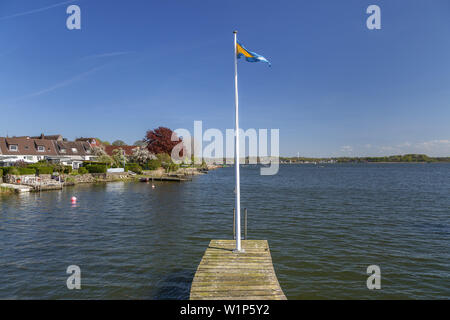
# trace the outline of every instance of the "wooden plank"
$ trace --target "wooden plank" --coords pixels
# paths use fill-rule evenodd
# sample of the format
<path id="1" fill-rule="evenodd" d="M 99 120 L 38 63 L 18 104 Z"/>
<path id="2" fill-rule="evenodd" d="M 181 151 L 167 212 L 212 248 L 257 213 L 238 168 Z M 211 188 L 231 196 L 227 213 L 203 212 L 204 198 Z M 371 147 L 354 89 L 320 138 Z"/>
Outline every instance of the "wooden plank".
<path id="1" fill-rule="evenodd" d="M 228 300 L 233 299 L 238 300 L 261 299 L 285 300 L 286 298 L 280 286 L 275 273 L 267 240 L 242 240 L 242 248 L 246 251 L 243 253 L 234 253 L 235 244 L 235 240 L 211 240 L 211 241 L 198 267 L 192 283 L 190 295 L 190 300 Z"/>

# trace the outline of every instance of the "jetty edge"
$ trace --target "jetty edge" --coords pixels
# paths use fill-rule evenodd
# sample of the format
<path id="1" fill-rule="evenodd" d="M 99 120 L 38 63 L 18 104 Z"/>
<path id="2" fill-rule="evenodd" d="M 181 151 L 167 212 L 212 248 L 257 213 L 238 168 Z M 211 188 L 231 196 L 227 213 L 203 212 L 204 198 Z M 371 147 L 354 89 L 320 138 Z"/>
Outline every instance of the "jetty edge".
<path id="1" fill-rule="evenodd" d="M 269 247 L 267 240 L 242 240 L 242 247 L 245 252 L 234 252 L 236 244 L 235 240 L 211 240 L 209 245 L 204 254 L 193 279 L 190 292 L 190 300 L 287 300 L 278 282 L 273 265 Z"/>

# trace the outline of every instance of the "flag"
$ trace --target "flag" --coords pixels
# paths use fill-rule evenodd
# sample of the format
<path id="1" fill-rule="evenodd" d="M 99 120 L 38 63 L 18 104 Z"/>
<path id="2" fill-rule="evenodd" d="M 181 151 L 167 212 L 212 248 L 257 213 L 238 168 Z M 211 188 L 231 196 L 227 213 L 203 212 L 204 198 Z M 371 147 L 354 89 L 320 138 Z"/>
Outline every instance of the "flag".
<path id="1" fill-rule="evenodd" d="M 237 58 L 240 59 L 241 57 L 245 57 L 245 59 L 249 62 L 256 62 L 260 61 L 268 63 L 270 67 L 271 66 L 270 62 L 264 57 L 256 53 L 249 51 L 238 41 L 236 44 L 236 50 Z"/>

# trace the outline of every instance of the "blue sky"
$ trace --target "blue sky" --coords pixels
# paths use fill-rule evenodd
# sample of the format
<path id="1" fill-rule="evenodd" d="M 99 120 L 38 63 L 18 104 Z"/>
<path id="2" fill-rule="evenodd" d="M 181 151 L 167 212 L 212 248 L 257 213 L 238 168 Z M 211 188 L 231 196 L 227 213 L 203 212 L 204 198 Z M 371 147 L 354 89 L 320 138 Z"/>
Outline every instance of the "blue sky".
<path id="1" fill-rule="evenodd" d="M 233 38 L 232 31 L 238 28 L 240 40 L 251 50 L 263 55 L 272 62 L 272 67 L 259 63 L 239 62 L 240 118 L 242 128 L 280 128 L 280 153 L 284 155 L 321 156 L 356 155 L 384 155 L 415 152 L 438 156 L 450 156 L 450 2 L 446 0 L 424 1 L 350 1 L 261 1 L 257 3 L 241 1 L 154 1 L 140 0 L 118 1 L 96 0 L 61 1 L 55 0 L 2 0 L 0 4 L 0 136 L 50 134 L 59 133 L 69 138 L 92 136 L 111 141 L 118 139 L 131 143 L 142 138 L 147 130 L 159 126 L 193 129 L 193 120 L 202 120 L 204 128 L 226 129 L 234 127 Z M 371 3 L 381 6 L 382 30 L 367 30 L 365 10 Z M 81 7 L 82 29 L 69 31 L 66 27 L 66 9 L 72 3 Z"/>

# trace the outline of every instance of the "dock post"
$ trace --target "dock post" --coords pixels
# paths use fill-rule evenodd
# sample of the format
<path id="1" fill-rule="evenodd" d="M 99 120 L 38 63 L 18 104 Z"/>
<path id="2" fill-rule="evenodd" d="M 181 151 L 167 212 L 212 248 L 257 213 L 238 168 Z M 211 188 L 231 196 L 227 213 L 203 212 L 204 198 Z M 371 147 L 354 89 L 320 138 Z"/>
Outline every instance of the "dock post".
<path id="1" fill-rule="evenodd" d="M 233 238 L 235 241 L 236 237 L 235 221 L 236 219 L 236 210 L 237 209 L 233 208 Z"/>

